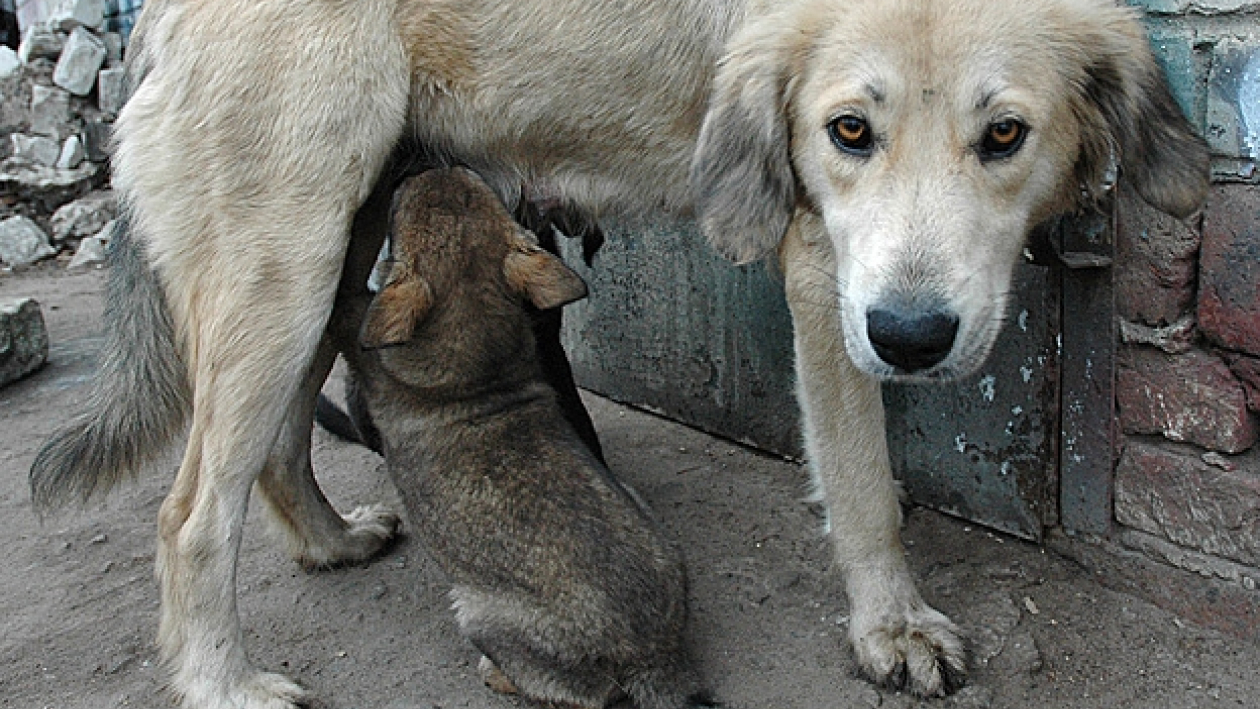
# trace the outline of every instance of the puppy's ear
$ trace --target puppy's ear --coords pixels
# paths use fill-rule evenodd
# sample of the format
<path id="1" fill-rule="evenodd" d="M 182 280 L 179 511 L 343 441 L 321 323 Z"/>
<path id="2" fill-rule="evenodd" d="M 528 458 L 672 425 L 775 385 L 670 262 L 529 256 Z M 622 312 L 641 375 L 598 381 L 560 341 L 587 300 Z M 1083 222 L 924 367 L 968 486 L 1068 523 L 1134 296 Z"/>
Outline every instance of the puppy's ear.
<path id="1" fill-rule="evenodd" d="M 522 235 L 515 239 L 504 263 L 504 273 L 510 288 L 526 297 L 537 309 L 544 310 L 559 307 L 583 298 L 587 295 L 587 286 L 580 276 L 563 263 L 559 258 L 544 250 Z"/>
<path id="2" fill-rule="evenodd" d="M 368 350 L 404 344 L 410 341 L 418 324 L 429 312 L 433 304 L 433 295 L 429 284 L 422 278 L 411 273 L 398 273 L 409 269 L 400 268 L 401 264 L 396 264 L 390 280 L 374 298 L 367 311 L 359 338 L 361 347 Z"/>
<path id="3" fill-rule="evenodd" d="M 740 264 L 758 260 L 772 253 L 785 232 L 796 204 L 795 178 L 791 163 L 786 98 L 792 51 L 787 44 L 795 34 L 781 30 L 782 21 L 774 18 L 745 28 L 731 42 L 728 52 L 719 65 L 691 167 L 691 180 L 701 231 L 719 252 Z"/>
<path id="4" fill-rule="evenodd" d="M 1205 141 L 1198 136 L 1169 90 L 1164 73 L 1154 59 L 1144 30 L 1128 8 L 1102 7 L 1103 16 L 1090 18 L 1091 28 L 1084 51 L 1091 57 L 1082 82 L 1078 115 L 1082 123 L 1083 144 L 1076 171 L 1087 196 L 1108 182 L 1117 161 L 1123 175 L 1150 205 L 1180 218 L 1190 215 L 1202 205 L 1210 183 L 1209 150 Z"/>

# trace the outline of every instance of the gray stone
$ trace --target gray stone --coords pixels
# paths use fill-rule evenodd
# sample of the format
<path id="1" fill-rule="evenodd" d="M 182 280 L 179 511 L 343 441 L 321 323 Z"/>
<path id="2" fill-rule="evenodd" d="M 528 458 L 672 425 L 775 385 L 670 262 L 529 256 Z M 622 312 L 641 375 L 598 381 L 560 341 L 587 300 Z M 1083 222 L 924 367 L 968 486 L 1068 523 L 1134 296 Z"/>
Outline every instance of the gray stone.
<path id="1" fill-rule="evenodd" d="M 29 218 L 22 216 L 15 216 L 0 222 L 0 261 L 11 266 L 21 266 L 30 264 L 57 253 L 50 244 L 47 236 L 39 226 Z"/>
<path id="2" fill-rule="evenodd" d="M 105 59 L 106 51 L 104 44 L 90 32 L 79 26 L 71 33 L 55 69 L 53 79 L 56 84 L 76 95 L 83 96 L 87 95 L 95 84 L 97 74 Z"/>
<path id="3" fill-rule="evenodd" d="M 59 141 L 71 133 L 71 125 L 72 116 L 70 104 L 70 94 L 62 88 L 33 85 L 30 106 L 30 133 L 48 137 Z"/>
<path id="4" fill-rule="evenodd" d="M 23 64 L 28 64 L 37 59 L 46 59 L 55 60 L 61 55 L 66 41 L 56 32 L 41 24 L 32 27 L 27 31 L 19 46 L 18 57 Z"/>
<path id="5" fill-rule="evenodd" d="M 13 157 L 44 167 L 54 167 L 60 154 L 61 146 L 57 141 L 43 136 L 31 136 L 15 133 L 11 135 L 12 153 Z"/>
<path id="6" fill-rule="evenodd" d="M 0 303 L 0 387 L 36 371 L 47 359 L 49 345 L 47 331 L 38 302 L 30 298 Z"/>
<path id="7" fill-rule="evenodd" d="M 108 147 L 112 132 L 112 123 L 97 119 L 85 120 L 83 130 L 81 134 L 88 160 L 95 162 L 106 162 L 109 158 Z"/>
<path id="8" fill-rule="evenodd" d="M 106 57 L 106 65 L 112 65 L 121 62 L 123 58 L 123 40 L 121 34 L 114 32 L 105 32 L 98 35 L 105 47 L 107 52 Z"/>
<path id="9" fill-rule="evenodd" d="M 98 106 L 103 113 L 111 115 L 117 115 L 126 100 L 125 89 L 125 69 L 121 67 L 102 69 L 98 75 Z"/>
<path id="10" fill-rule="evenodd" d="M 105 17 L 105 5 L 103 0 L 63 0 L 54 10 L 47 21 L 47 25 L 69 32 L 80 27 L 99 29 L 103 26 Z"/>
<path id="11" fill-rule="evenodd" d="M 0 45 L 0 80 L 9 78 L 15 74 L 20 70 L 22 63 L 15 51 L 8 46 Z"/>
<path id="12" fill-rule="evenodd" d="M 105 264 L 106 259 L 106 251 L 107 243 L 96 235 L 82 239 L 74 256 L 66 268 L 74 270 Z M 109 229 L 112 231 L 112 221 Z M 102 233 L 107 233 L 103 228 Z"/>
<path id="13" fill-rule="evenodd" d="M 56 166 L 59 169 L 68 170 L 76 168 L 82 163 L 85 158 L 85 152 L 81 141 L 77 135 L 71 135 L 64 143 L 57 161 Z"/>
<path id="14" fill-rule="evenodd" d="M 115 208 L 112 193 L 106 192 L 97 192 L 60 207 L 52 216 L 50 222 L 53 241 L 58 244 L 70 239 L 78 239 L 98 234 L 115 216 Z"/>
<path id="15" fill-rule="evenodd" d="M 11 158 L 0 162 L 0 194 L 27 204 L 38 213 L 52 213 L 61 206 L 86 195 L 104 182 L 107 176 L 100 165 L 87 161 L 74 170 L 58 170 L 53 167 L 38 165 L 26 160 Z"/>

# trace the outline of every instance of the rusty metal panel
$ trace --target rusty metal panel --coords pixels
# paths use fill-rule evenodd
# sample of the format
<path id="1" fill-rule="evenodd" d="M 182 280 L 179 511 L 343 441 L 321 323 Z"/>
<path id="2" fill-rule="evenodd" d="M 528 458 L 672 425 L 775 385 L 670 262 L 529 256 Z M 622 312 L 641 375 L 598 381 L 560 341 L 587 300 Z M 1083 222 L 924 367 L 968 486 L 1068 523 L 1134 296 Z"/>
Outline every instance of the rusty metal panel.
<path id="1" fill-rule="evenodd" d="M 1061 506 L 1062 525 L 1067 531 L 1103 535 L 1111 531 L 1113 516 L 1113 471 L 1115 391 L 1116 321 L 1114 270 L 1109 266 L 1114 255 L 1114 204 L 1097 213 L 1063 221 L 1060 229 L 1061 249 L 1066 267 L 1062 269 L 1064 327 L 1063 332 Z M 1095 267 L 1073 267 L 1074 263 L 1093 260 Z"/>
<path id="2" fill-rule="evenodd" d="M 1017 267 L 1008 321 L 990 357 L 979 373 L 956 383 L 932 386 L 910 385 L 884 387 L 893 468 L 914 501 L 1028 539 L 1041 540 L 1043 529 L 1056 523 L 1058 424 L 1058 288 L 1054 269 L 1025 263 Z"/>
<path id="3" fill-rule="evenodd" d="M 589 298 L 565 308 L 564 343 L 580 386 L 620 401 L 640 406 L 716 434 L 784 455 L 800 456 L 799 417 L 793 389 L 792 330 L 780 276 L 766 263 L 737 268 L 710 249 L 694 226 L 612 225 L 592 267 L 584 267 L 577 242 L 561 243 L 563 257 L 589 282 Z"/>

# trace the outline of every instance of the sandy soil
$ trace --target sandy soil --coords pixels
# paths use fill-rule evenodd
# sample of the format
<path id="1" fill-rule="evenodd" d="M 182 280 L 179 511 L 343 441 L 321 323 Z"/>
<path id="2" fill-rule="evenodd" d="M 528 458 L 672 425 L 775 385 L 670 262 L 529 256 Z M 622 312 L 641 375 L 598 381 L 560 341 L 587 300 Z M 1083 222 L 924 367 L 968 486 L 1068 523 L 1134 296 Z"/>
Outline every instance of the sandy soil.
<path id="1" fill-rule="evenodd" d="M 923 594 L 966 628 L 975 653 L 971 684 L 953 699 L 925 702 L 873 688 L 857 676 L 845 640 L 846 609 L 815 514 L 800 500 L 806 478 L 802 468 L 592 396 L 588 400 L 613 468 L 643 493 L 687 552 L 692 582 L 692 639 L 701 667 L 718 696 L 733 708 L 797 709 L 939 707 L 1069 709 L 1260 707 L 1260 648 L 1186 623 L 1140 600 L 1103 589 L 1077 567 L 1047 551 L 922 509 L 909 510 L 905 535 Z M 153 576 L 155 518 L 175 461 L 160 464 L 98 505 L 40 521 L 32 513 L 25 482 L 29 465 L 42 440 L 78 405 L 98 341 L 102 273 L 66 274 L 54 264 L 23 273 L 0 275 L 0 299 L 32 295 L 42 302 L 53 340 L 51 362 L 39 374 L 0 390 L 0 545 L 0 707 L 45 708 L 169 707 L 153 643 L 158 597 Z M 476 678 L 476 653 L 456 632 L 443 580 L 416 539 L 408 538 L 365 567 L 307 574 L 286 558 L 260 515 L 251 513 L 240 562 L 240 609 L 250 654 L 261 666 L 289 673 L 318 694 L 318 709 L 434 709 L 519 707 L 524 703 L 491 694 Z M 316 431 L 314 464 L 331 499 L 342 508 L 376 500 L 398 504 L 378 458 Z"/>

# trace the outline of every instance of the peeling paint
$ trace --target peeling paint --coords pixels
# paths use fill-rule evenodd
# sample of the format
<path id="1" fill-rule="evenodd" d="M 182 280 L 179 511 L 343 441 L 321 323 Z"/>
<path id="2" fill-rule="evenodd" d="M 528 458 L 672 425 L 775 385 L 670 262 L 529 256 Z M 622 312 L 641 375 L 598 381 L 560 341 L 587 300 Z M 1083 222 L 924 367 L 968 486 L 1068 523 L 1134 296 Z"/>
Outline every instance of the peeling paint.
<path id="1" fill-rule="evenodd" d="M 996 378 L 992 375 L 985 375 L 980 381 L 978 386 L 984 399 L 989 402 L 993 402 L 996 394 Z"/>
<path id="2" fill-rule="evenodd" d="M 1241 137 L 1244 148 L 1248 150 L 1252 158 L 1260 158 L 1260 52 L 1252 55 L 1239 79 L 1239 95 L 1238 104 L 1242 124 Z"/>

